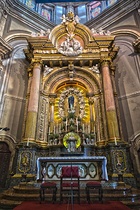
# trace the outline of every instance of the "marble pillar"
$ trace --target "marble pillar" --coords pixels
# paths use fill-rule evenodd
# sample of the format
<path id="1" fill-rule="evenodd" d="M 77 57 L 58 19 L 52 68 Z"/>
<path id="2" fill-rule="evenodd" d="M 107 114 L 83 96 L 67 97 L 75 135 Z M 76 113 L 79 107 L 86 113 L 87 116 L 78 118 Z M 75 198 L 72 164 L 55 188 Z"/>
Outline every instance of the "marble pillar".
<path id="1" fill-rule="evenodd" d="M 33 74 L 31 84 L 29 99 L 28 106 L 27 117 L 25 131 L 25 139 L 33 141 L 35 141 L 36 135 L 37 116 L 38 111 L 39 93 L 40 82 L 41 68 L 41 64 L 37 62 L 38 63 L 34 63 L 33 68 Z"/>
<path id="2" fill-rule="evenodd" d="M 103 84 L 104 94 L 105 104 L 107 119 L 108 129 L 109 141 L 114 141 L 115 144 L 117 144 L 117 140 L 120 139 L 118 124 L 118 121 L 116 111 L 114 96 L 113 92 L 113 88 L 110 74 L 109 63 L 108 61 L 103 61 L 101 65 L 102 70 Z"/>

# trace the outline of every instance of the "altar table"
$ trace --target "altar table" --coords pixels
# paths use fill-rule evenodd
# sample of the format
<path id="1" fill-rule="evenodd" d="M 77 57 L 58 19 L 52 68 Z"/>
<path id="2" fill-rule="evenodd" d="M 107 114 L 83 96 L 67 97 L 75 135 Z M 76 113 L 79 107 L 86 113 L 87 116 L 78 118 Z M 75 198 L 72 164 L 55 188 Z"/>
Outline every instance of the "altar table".
<path id="1" fill-rule="evenodd" d="M 107 167 L 107 160 L 105 156 L 88 156 L 84 157 L 69 156 L 65 157 L 39 157 L 37 160 L 37 180 L 42 180 L 42 178 L 49 180 L 54 179 L 52 180 L 56 180 L 60 178 L 61 174 L 61 170 L 63 166 L 77 166 L 79 167 L 80 177 L 83 179 L 88 179 L 88 180 L 92 179 L 96 179 L 99 174 L 99 170 L 98 163 L 101 167 L 101 178 L 105 180 L 108 180 Z"/>

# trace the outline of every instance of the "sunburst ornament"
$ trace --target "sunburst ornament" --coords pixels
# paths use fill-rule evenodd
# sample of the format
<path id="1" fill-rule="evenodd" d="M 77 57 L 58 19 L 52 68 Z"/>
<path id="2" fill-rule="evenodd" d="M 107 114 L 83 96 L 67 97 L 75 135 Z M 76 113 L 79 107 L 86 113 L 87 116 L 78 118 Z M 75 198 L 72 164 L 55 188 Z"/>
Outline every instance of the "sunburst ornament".
<path id="1" fill-rule="evenodd" d="M 68 149 L 68 142 L 70 141 L 74 141 L 75 139 L 76 144 L 75 145 L 77 149 L 81 144 L 81 140 L 80 136 L 76 133 L 72 132 L 70 132 L 68 133 L 64 136 L 63 141 L 64 146 Z"/>

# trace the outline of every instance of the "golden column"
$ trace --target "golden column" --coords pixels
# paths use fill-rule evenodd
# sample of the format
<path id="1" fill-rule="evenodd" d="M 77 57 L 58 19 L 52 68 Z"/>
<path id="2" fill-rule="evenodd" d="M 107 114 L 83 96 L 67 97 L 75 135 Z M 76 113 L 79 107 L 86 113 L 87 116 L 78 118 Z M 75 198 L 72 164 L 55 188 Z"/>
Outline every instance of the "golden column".
<path id="1" fill-rule="evenodd" d="M 118 123 L 117 115 L 116 110 L 114 96 L 113 92 L 113 88 L 111 78 L 109 66 L 110 62 L 109 60 L 103 60 L 101 63 L 102 74 L 103 80 L 103 87 L 104 91 L 105 105 L 107 118 L 108 130 L 109 137 L 109 141 L 114 141 L 115 144 L 117 144 L 117 140 L 120 139 Z"/>
<path id="2" fill-rule="evenodd" d="M 33 64 L 33 72 L 31 84 L 29 99 L 28 106 L 27 114 L 27 118 L 25 128 L 25 139 L 29 141 L 35 141 L 36 135 L 37 117 L 38 110 L 39 94 L 40 81 L 41 69 L 41 63 L 38 61 L 34 61 Z"/>

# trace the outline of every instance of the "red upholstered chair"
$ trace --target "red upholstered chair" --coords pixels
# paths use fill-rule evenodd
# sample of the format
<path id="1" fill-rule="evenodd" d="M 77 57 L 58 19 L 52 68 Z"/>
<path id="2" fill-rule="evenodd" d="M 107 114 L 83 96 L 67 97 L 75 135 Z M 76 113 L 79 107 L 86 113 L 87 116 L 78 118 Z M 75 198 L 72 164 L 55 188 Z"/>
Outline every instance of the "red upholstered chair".
<path id="1" fill-rule="evenodd" d="M 52 193 L 52 202 L 54 203 L 56 201 L 56 197 L 57 187 L 55 182 L 43 182 L 40 186 L 40 203 L 43 201 L 45 201 L 45 196 L 47 192 L 49 194 Z"/>
<path id="2" fill-rule="evenodd" d="M 90 203 L 90 199 L 91 191 L 96 190 L 98 190 L 99 196 L 99 201 L 103 202 L 103 190 L 102 185 L 100 181 L 90 181 L 86 183 L 86 194 L 88 203 Z"/>
<path id="3" fill-rule="evenodd" d="M 67 192 L 69 192 L 69 196 L 72 200 L 76 195 L 76 193 L 78 197 L 78 201 L 80 205 L 80 182 L 79 177 L 80 179 L 79 172 L 79 168 L 76 166 L 65 166 L 67 167 L 62 167 L 62 173 L 60 179 L 60 202 L 64 201 L 63 200 L 63 194 Z"/>

